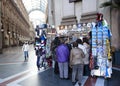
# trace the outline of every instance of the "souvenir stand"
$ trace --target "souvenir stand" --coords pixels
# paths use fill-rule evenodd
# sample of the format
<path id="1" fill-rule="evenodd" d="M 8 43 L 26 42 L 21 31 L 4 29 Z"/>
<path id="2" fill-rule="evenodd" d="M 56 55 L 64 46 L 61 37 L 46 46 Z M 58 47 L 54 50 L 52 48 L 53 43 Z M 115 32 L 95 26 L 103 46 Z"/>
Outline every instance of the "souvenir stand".
<path id="1" fill-rule="evenodd" d="M 44 29 L 45 28 L 40 28 L 38 25 L 35 30 L 36 31 L 35 44 L 35 48 L 37 59 L 37 63 L 38 69 L 40 67 L 44 67 L 45 69 L 46 61 L 46 39 L 47 41 L 46 37 L 46 33 Z M 39 56 L 40 59 L 38 59 Z"/>
<path id="2" fill-rule="evenodd" d="M 96 23 L 92 23 L 92 31 L 91 29 L 92 33 L 92 54 L 90 58 L 91 62 L 90 60 L 90 64 L 92 64 L 91 73 L 92 76 L 102 76 L 106 78 L 111 78 L 112 70 L 111 50 L 110 45 L 111 45 L 110 42 L 111 35 L 107 22 L 103 19 L 103 15 L 102 14 L 98 14 L 97 22 Z"/>

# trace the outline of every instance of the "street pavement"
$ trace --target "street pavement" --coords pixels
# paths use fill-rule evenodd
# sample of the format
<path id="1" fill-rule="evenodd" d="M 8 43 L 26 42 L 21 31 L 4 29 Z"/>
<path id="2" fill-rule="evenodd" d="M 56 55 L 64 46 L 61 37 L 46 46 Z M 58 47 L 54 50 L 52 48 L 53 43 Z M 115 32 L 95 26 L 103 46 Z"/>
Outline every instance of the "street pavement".
<path id="1" fill-rule="evenodd" d="M 59 75 L 54 74 L 53 68 L 46 68 L 48 69 L 41 68 L 39 72 L 37 69 L 36 64 L 36 58 L 34 49 L 32 45 L 30 45 L 29 58 L 28 62 L 24 62 L 24 58 L 23 54 L 22 47 L 14 47 L 8 48 L 3 50 L 3 54 L 0 54 L 0 86 L 72 86 L 71 79 L 71 75 L 69 80 L 63 80 L 59 79 Z M 90 77 L 84 76 L 82 82 L 82 86 L 120 86 L 120 82 L 119 84 L 120 78 L 120 71 L 118 68 L 117 70 L 113 70 L 112 78 L 110 79 L 105 79 L 102 77 Z M 77 86 L 78 86 L 78 84 L 74 85 Z"/>

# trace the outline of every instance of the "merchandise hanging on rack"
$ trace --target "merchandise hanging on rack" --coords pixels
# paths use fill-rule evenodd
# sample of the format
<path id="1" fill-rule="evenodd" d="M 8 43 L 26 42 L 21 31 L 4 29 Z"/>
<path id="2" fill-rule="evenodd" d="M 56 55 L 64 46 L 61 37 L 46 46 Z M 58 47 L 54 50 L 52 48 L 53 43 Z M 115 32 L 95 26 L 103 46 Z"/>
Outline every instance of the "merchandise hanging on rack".
<path id="1" fill-rule="evenodd" d="M 111 53 L 111 43 L 110 45 L 111 34 L 107 23 L 106 20 L 103 19 L 103 14 L 98 14 L 97 21 L 96 23 L 92 23 L 92 54 L 90 58 L 91 59 L 93 59 L 90 62 L 91 67 L 92 65 L 91 74 L 93 76 L 104 76 L 106 78 L 110 78 L 112 73 L 112 62 L 111 58 L 112 60 Z"/>
<path id="2" fill-rule="evenodd" d="M 49 65 L 48 61 L 46 57 L 47 53 L 46 44 L 47 46 L 47 39 L 46 32 L 44 28 L 40 28 L 38 25 L 35 30 L 36 31 L 35 44 L 35 50 L 37 58 L 37 66 L 39 71 L 40 67 L 42 67 L 46 68 L 46 66 L 50 66 Z"/>

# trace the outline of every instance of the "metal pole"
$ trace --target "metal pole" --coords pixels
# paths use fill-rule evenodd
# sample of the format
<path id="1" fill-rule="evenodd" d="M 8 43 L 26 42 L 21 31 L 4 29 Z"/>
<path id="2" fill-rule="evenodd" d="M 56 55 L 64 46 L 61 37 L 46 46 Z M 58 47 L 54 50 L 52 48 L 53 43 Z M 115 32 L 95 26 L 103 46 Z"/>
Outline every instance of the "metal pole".
<path id="1" fill-rule="evenodd" d="M 1 26 L 2 26 L 1 19 L 2 9 L 1 0 L 0 1 L 0 55 L 2 52 L 2 37 Z"/>

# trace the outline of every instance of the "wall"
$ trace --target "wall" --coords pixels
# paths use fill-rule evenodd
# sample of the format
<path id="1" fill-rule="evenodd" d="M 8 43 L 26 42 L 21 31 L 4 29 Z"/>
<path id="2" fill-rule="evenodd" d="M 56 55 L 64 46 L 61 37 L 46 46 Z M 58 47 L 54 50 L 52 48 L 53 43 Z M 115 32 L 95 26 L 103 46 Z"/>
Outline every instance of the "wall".
<path id="1" fill-rule="evenodd" d="M 79 21 L 81 17 L 82 13 L 82 1 L 75 3 L 75 14 L 77 18 L 78 23 L 80 23 L 80 21 Z"/>
<path id="2" fill-rule="evenodd" d="M 71 16 L 75 15 L 75 9 L 74 11 L 75 7 L 74 3 L 69 3 L 69 0 L 62 0 L 62 6 L 63 4 L 62 9 L 63 13 L 62 11 L 62 17 L 70 16 L 73 15 Z"/>
<path id="3" fill-rule="evenodd" d="M 54 4 L 55 16 L 55 27 L 59 26 L 63 15 L 63 10 L 62 12 L 63 8 L 62 10 L 63 3 L 62 5 L 63 1 L 64 0 L 54 0 Z"/>
<path id="4" fill-rule="evenodd" d="M 51 12 L 53 11 L 54 13 L 53 7 L 52 9 L 53 4 L 52 6 L 52 0 L 48 0 L 48 22 L 51 26 L 53 23 L 53 17 Z"/>
<path id="5" fill-rule="evenodd" d="M 82 12 L 83 14 L 91 12 L 97 11 L 97 0 L 83 0 L 82 3 Z"/>
<path id="6" fill-rule="evenodd" d="M 120 29 L 119 31 L 120 28 L 119 23 L 120 19 L 119 21 L 120 17 L 119 19 L 120 13 L 120 11 L 116 9 L 113 9 L 112 12 L 112 44 L 116 49 L 116 50 L 120 49 Z"/>
<path id="7" fill-rule="evenodd" d="M 2 0 L 2 20 L 4 32 L 3 31 L 4 40 L 1 41 L 4 41 L 3 46 L 5 47 L 18 45 L 21 38 L 29 38 L 29 23 L 23 14 L 25 12 L 20 12 L 23 11 L 19 9 L 21 8 L 18 8 L 18 7 L 22 7 L 20 6 L 17 7 L 17 5 L 18 4 L 14 3 L 14 0 Z"/>

